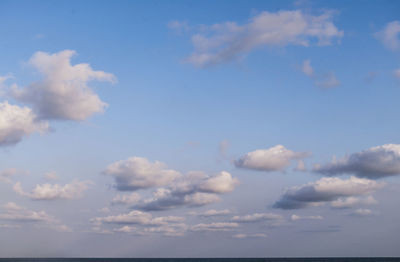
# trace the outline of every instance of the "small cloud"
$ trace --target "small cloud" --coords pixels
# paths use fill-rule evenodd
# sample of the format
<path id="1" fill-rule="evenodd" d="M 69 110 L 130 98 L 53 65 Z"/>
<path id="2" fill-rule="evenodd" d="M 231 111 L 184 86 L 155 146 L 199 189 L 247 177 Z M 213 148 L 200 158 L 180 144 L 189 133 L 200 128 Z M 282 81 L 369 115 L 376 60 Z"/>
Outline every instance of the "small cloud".
<path id="1" fill-rule="evenodd" d="M 400 50 L 400 21 L 393 21 L 389 23 L 382 30 L 376 33 L 375 32 L 375 37 L 382 42 L 385 47 L 393 51 L 397 51 Z"/>
<path id="2" fill-rule="evenodd" d="M 47 180 L 51 180 L 49 181 L 55 180 L 59 179 L 58 178 L 57 174 L 55 173 L 57 172 L 51 171 L 46 173 L 45 172 L 44 178 Z"/>
<path id="3" fill-rule="evenodd" d="M 300 216 L 293 214 L 290 219 L 293 221 L 304 220 L 322 220 L 323 218 L 324 217 L 317 215 L 319 216 Z"/>
<path id="4" fill-rule="evenodd" d="M 238 239 L 253 238 L 266 238 L 267 236 L 266 234 L 262 233 L 256 233 L 252 234 L 236 234 L 231 237 Z"/>

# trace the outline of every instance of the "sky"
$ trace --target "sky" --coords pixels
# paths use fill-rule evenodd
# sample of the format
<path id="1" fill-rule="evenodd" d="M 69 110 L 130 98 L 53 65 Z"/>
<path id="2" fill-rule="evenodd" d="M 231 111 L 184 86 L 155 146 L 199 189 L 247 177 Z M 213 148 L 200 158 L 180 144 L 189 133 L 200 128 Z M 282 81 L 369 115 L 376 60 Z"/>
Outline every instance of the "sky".
<path id="1" fill-rule="evenodd" d="M 399 256 L 400 132 L 398 98 L 400 94 L 400 3 L 395 1 L 144 1 L 14 1 L 0 0 L 0 257 L 277 257 L 322 256 Z"/>

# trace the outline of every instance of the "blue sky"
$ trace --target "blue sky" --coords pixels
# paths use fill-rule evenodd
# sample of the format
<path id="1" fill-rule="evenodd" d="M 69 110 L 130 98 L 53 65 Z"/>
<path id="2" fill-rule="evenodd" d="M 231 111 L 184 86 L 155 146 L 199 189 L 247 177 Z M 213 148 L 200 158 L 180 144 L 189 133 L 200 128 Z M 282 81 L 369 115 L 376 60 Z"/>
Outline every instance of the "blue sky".
<path id="1" fill-rule="evenodd" d="M 1 90 L 0 123 L 0 253 L 4 256 L 43 256 L 192 257 L 228 256 L 400 256 L 397 246 L 400 214 L 398 210 L 400 163 L 398 100 L 400 92 L 400 4 L 395 1 L 152 1 L 0 1 L 0 84 Z"/>

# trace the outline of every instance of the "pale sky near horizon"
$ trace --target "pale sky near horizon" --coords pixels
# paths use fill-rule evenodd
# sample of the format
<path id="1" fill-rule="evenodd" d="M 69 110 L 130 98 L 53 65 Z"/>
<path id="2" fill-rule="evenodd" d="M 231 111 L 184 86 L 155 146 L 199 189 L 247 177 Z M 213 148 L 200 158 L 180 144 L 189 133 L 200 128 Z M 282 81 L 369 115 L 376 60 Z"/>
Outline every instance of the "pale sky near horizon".
<path id="1" fill-rule="evenodd" d="M 54 1 L 0 1 L 0 257 L 276 257 L 309 256 L 399 256 L 400 132 L 399 112 L 400 80 L 400 1 Z"/>

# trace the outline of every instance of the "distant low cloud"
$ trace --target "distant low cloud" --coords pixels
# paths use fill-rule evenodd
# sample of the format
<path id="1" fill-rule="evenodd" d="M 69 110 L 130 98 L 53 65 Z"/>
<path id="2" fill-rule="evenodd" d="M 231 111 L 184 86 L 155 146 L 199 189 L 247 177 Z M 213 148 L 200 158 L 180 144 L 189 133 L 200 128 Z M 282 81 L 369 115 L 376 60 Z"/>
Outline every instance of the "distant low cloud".
<path id="1" fill-rule="evenodd" d="M 11 178 L 17 173 L 17 169 L 13 168 L 9 168 L 0 171 L 0 182 L 9 183 L 11 183 L 12 182 Z"/>
<path id="2" fill-rule="evenodd" d="M 400 175 L 400 144 L 385 144 L 385 145 L 373 147 L 360 152 L 351 154 L 340 159 L 335 158 L 329 163 L 315 165 L 313 171 L 324 175 L 331 176 L 343 174 L 353 174 L 359 177 L 363 177 L 371 179 L 376 179 L 391 176 Z"/>
<path id="3" fill-rule="evenodd" d="M 241 157 L 234 162 L 236 167 L 256 170 L 269 172 L 276 171 L 282 171 L 290 165 L 292 160 L 301 160 L 305 158 L 311 154 L 304 152 L 295 152 L 288 149 L 281 145 L 277 145 L 268 149 L 261 149 L 247 153 L 247 154 Z"/>
<path id="4" fill-rule="evenodd" d="M 365 209 L 359 208 L 361 209 L 357 209 L 351 213 L 350 214 L 350 215 L 355 216 L 361 217 L 365 217 L 374 215 L 374 212 L 369 209 Z"/>
<path id="5" fill-rule="evenodd" d="M 213 176 L 209 176 L 201 172 L 192 172 L 175 181 L 167 188 L 160 188 L 154 192 L 152 198 L 143 200 L 140 204 L 133 206 L 137 209 L 149 211 L 154 211 L 171 209 L 183 206 L 201 206 L 214 203 L 220 200 L 218 195 L 228 193 L 233 191 L 235 187 L 239 183 L 237 179 L 232 177 L 230 173 L 223 171 Z"/>
<path id="6" fill-rule="evenodd" d="M 195 212 L 190 214 L 196 215 L 202 217 L 209 217 L 224 216 L 228 215 L 232 213 L 232 211 L 228 209 L 220 210 L 211 209 L 201 213 L 197 213 Z"/>
<path id="7" fill-rule="evenodd" d="M 7 146 L 14 145 L 21 141 L 25 137 L 33 133 L 44 133 L 48 131 L 49 127 L 48 123 L 44 121 L 39 120 L 34 112 L 30 108 L 26 107 L 22 107 L 15 105 L 11 105 L 7 101 L 0 103 L 0 146 Z"/>
<path id="8" fill-rule="evenodd" d="M 324 177 L 317 181 L 303 185 L 290 188 L 283 194 L 279 201 L 274 204 L 274 208 L 287 209 L 295 209 L 304 208 L 318 204 L 334 201 L 344 197 L 367 195 L 372 193 L 384 187 L 385 183 L 377 182 L 376 181 L 363 178 L 351 177 L 348 179 L 342 179 L 334 177 Z"/>
<path id="9" fill-rule="evenodd" d="M 13 188 L 16 193 L 22 196 L 25 196 L 33 200 L 46 200 L 69 199 L 75 199 L 83 197 L 83 192 L 87 190 L 89 185 L 93 183 L 89 181 L 80 181 L 76 180 L 71 183 L 63 185 L 46 183 L 41 185 L 37 185 L 32 191 L 28 193 L 23 190 L 20 182 L 16 183 Z"/>
<path id="10" fill-rule="evenodd" d="M 195 225 L 190 228 L 191 231 L 201 231 L 199 232 L 210 231 L 214 232 L 217 231 L 231 231 L 239 227 L 239 225 L 238 223 L 226 222 L 217 222 L 213 223 L 205 224 L 203 223 Z"/>
<path id="11" fill-rule="evenodd" d="M 267 236 L 266 234 L 262 233 L 255 233 L 251 234 L 236 234 L 231 237 L 238 239 L 255 238 L 266 238 Z"/>
<path id="12" fill-rule="evenodd" d="M 393 21 L 389 23 L 383 28 L 383 29 L 375 34 L 375 37 L 381 41 L 384 45 L 387 48 L 393 51 L 397 51 L 400 50 L 400 21 Z"/>
<path id="13" fill-rule="evenodd" d="M 103 112 L 107 104 L 100 100 L 98 96 L 86 83 L 94 80 L 101 81 L 116 82 L 115 78 L 112 74 L 101 71 L 94 71 L 89 64 L 84 63 L 72 65 L 70 61 L 72 56 L 77 53 L 72 50 L 66 50 L 52 54 L 41 52 L 36 52 L 30 59 L 28 63 L 36 69 L 44 78 L 23 88 L 14 87 L 10 92 L 11 96 L 21 102 L 31 105 L 34 111 L 40 119 L 53 120 L 66 120 L 81 121 L 86 119 L 95 113 Z"/>
<path id="14" fill-rule="evenodd" d="M 197 67 L 206 67 L 228 62 L 245 55 L 255 49 L 265 47 L 282 47 L 290 45 L 304 46 L 306 47 L 315 44 L 320 46 L 331 44 L 335 39 L 338 40 L 342 38 L 344 33 L 335 26 L 333 22 L 333 12 L 327 10 L 317 17 L 298 10 L 289 11 L 284 10 L 276 12 L 270 12 L 264 11 L 253 17 L 246 23 L 242 25 L 229 21 L 209 26 L 202 26 L 200 31 L 192 36 L 192 41 L 195 51 L 185 61 Z M 174 22 L 170 24 L 170 27 L 183 27 L 181 23 Z"/>
<path id="15" fill-rule="evenodd" d="M 301 216 L 293 214 L 290 219 L 293 221 L 304 220 L 322 220 L 323 218 L 324 217 L 317 215 L 319 216 Z"/>
<path id="16" fill-rule="evenodd" d="M 266 221 L 275 222 L 284 220 L 283 219 L 283 217 L 281 215 L 273 213 L 253 213 L 255 214 L 240 216 L 234 216 L 231 220 L 231 221 L 241 223 L 252 223 Z"/>
<path id="17" fill-rule="evenodd" d="M 131 191 L 160 186 L 165 186 L 182 175 L 178 172 L 167 168 L 165 164 L 159 161 L 151 162 L 145 158 L 139 157 L 131 157 L 126 160 L 122 160 L 111 164 L 105 169 L 103 173 L 114 177 L 116 189 L 122 191 Z"/>
<path id="18" fill-rule="evenodd" d="M 396 78 L 400 79 L 400 68 L 395 70 L 394 71 L 394 75 Z"/>
<path id="19" fill-rule="evenodd" d="M 61 232 L 70 232 L 71 230 L 69 227 L 63 224 L 57 219 L 52 216 L 48 215 L 45 211 L 33 211 L 26 208 L 20 206 L 13 202 L 9 202 L 2 206 L 3 212 L 0 213 L 0 221 L 6 221 L 14 223 L 13 226 L 17 225 L 17 228 L 20 228 L 20 225 L 29 223 L 30 224 L 40 225 L 41 224 L 48 228 Z"/>

